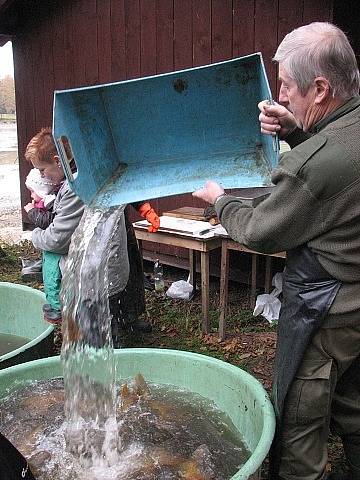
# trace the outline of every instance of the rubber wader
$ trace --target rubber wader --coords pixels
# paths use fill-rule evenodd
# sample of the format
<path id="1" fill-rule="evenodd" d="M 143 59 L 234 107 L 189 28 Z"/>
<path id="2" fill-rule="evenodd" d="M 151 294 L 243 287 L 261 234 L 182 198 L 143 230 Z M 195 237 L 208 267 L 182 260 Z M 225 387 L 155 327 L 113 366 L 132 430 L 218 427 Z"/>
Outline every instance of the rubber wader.
<path id="1" fill-rule="evenodd" d="M 287 252 L 287 258 L 283 288 L 283 301 L 281 309 L 277 333 L 277 345 L 274 372 L 273 390 L 272 394 L 277 421 L 277 430 L 270 454 L 270 479 L 277 479 L 280 460 L 280 443 L 279 433 L 285 398 L 300 365 L 306 348 L 314 334 L 321 325 L 330 308 L 342 283 L 330 276 L 321 265 L 312 251 L 306 246 L 302 246 Z"/>

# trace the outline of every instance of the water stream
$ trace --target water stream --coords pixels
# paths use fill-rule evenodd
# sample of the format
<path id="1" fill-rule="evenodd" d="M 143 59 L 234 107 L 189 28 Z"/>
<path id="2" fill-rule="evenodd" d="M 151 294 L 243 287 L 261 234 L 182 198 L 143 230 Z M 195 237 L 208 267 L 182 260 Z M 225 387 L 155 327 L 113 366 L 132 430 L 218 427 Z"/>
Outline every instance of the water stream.
<path id="1" fill-rule="evenodd" d="M 111 256 L 111 243 L 113 235 L 119 233 L 118 225 L 124 221 L 124 207 L 114 208 L 106 211 L 96 210 L 87 207 L 78 228 L 73 236 L 66 269 L 62 281 L 63 325 L 63 341 L 61 355 L 63 364 L 65 395 L 65 411 L 66 423 L 65 436 L 68 451 L 77 456 L 82 465 L 90 467 L 95 464 L 102 468 L 106 468 L 117 462 L 117 447 L 118 438 L 115 408 L 115 367 L 111 331 L 111 320 L 108 301 L 108 261 Z"/>

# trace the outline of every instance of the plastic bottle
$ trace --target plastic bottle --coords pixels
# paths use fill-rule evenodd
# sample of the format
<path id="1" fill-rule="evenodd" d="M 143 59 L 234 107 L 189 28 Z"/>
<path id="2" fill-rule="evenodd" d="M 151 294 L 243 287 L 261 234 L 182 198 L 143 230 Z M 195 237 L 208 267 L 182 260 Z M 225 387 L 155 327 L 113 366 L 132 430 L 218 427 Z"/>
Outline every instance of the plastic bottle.
<path id="1" fill-rule="evenodd" d="M 160 263 L 158 259 L 157 259 L 154 265 L 154 279 L 155 291 L 158 292 L 163 292 L 164 290 L 163 268 L 163 267 L 161 263 Z"/>

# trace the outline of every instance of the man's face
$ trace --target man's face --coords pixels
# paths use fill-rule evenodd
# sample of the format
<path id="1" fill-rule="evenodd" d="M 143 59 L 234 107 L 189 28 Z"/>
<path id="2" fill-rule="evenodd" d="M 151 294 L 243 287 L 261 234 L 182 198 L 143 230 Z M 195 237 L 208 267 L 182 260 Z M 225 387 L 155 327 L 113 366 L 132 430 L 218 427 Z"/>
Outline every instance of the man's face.
<path id="1" fill-rule="evenodd" d="M 304 97 L 302 96 L 295 81 L 290 78 L 285 68 L 279 63 L 279 78 L 281 82 L 279 97 L 279 102 L 292 112 L 295 118 L 298 127 L 306 131 L 311 127 L 313 122 L 311 121 L 312 115 L 312 110 L 314 106 L 314 92 L 311 87 Z"/>

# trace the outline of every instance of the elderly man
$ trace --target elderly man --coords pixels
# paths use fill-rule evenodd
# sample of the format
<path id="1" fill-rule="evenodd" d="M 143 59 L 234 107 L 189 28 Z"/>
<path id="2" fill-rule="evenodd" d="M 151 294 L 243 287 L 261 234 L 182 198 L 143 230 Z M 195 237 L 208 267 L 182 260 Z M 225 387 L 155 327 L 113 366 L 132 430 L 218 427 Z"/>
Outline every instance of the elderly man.
<path id="1" fill-rule="evenodd" d="M 226 194 L 218 184 L 208 181 L 203 189 L 194 192 L 195 196 L 214 204 L 220 221 L 233 239 L 259 252 L 271 253 L 287 250 L 287 260 L 283 293 L 284 297 L 279 323 L 273 387 L 273 397 L 277 420 L 277 431 L 270 462 L 270 478 L 312 480 L 327 478 L 360 479 L 360 118 L 359 73 L 354 53 L 344 33 L 330 23 L 312 23 L 290 32 L 280 44 L 274 58 L 279 64 L 280 92 L 278 105 L 269 105 L 266 101 L 259 103 L 261 128 L 264 134 L 279 134 L 293 149 L 282 155 L 278 166 L 272 173 L 273 191 L 269 197 L 253 209 L 238 198 Z M 349 474 L 326 474 L 327 442 L 330 427 L 341 436 L 350 470 Z"/>

